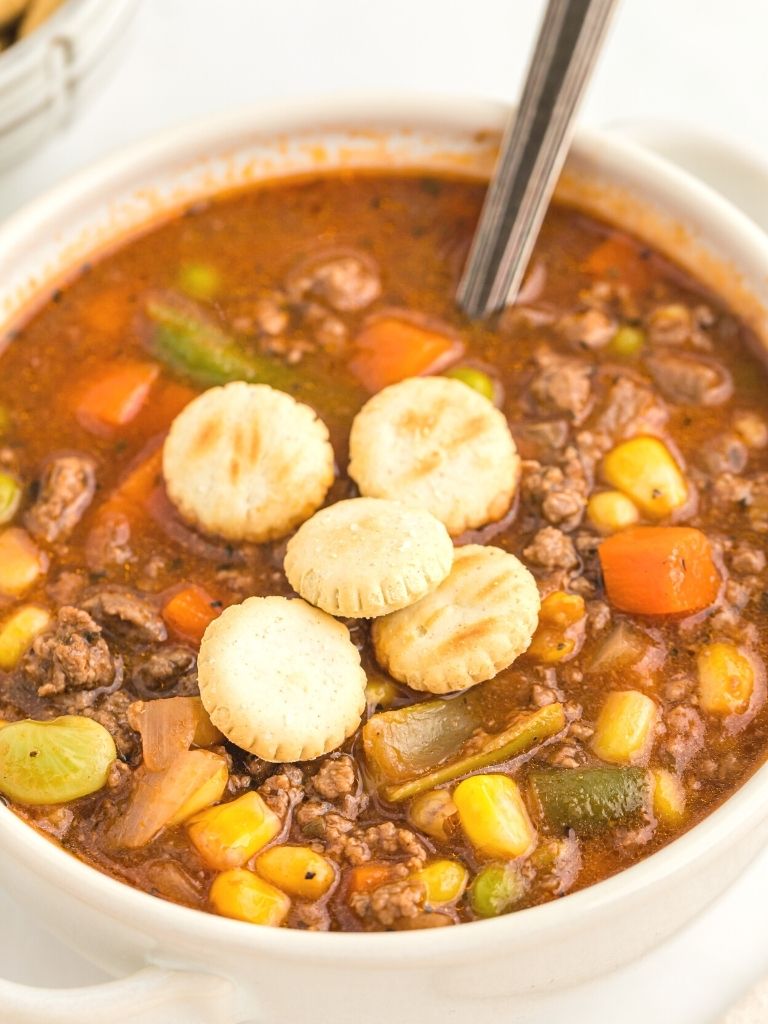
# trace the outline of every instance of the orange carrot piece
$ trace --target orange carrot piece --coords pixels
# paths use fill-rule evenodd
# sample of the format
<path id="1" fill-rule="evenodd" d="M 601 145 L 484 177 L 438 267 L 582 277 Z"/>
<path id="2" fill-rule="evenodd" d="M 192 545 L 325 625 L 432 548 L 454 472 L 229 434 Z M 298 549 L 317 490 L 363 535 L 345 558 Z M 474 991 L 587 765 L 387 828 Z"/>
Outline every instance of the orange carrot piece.
<path id="1" fill-rule="evenodd" d="M 221 612 L 218 602 L 203 588 L 195 584 L 189 584 L 177 592 L 167 601 L 162 610 L 163 619 L 171 630 L 182 638 L 194 643 L 199 643 L 207 627 Z"/>
<path id="2" fill-rule="evenodd" d="M 624 530 L 603 541 L 598 550 L 608 599 L 617 608 L 626 612 L 645 615 L 671 615 L 690 614 L 710 606 L 717 597 L 721 580 L 713 560 L 710 543 L 706 535 L 697 529 L 688 527 L 639 526 Z"/>
<path id="3" fill-rule="evenodd" d="M 409 377 L 438 372 L 462 355 L 463 344 L 453 337 L 421 327 L 409 322 L 390 317 L 377 320 L 364 327 L 354 339 L 355 356 L 350 363 L 350 368 L 366 389 L 373 393 L 389 385 Z"/>
<path id="4" fill-rule="evenodd" d="M 612 234 L 594 249 L 590 253 L 582 263 L 581 270 L 593 276 L 614 283 L 627 285 L 637 290 L 642 290 L 650 284 L 650 269 L 647 261 L 641 257 L 641 247 L 635 242 L 620 234 Z"/>
<path id="5" fill-rule="evenodd" d="M 364 892 L 368 893 L 391 880 L 393 873 L 393 864 L 375 863 L 361 864 L 353 868 L 347 873 L 348 892 Z"/>
<path id="6" fill-rule="evenodd" d="M 89 429 L 113 428 L 126 425 L 136 416 L 148 398 L 151 389 L 160 372 L 160 367 L 153 363 L 132 361 L 110 366 L 101 376 L 91 382 L 79 396 L 76 412 L 81 424 Z"/>

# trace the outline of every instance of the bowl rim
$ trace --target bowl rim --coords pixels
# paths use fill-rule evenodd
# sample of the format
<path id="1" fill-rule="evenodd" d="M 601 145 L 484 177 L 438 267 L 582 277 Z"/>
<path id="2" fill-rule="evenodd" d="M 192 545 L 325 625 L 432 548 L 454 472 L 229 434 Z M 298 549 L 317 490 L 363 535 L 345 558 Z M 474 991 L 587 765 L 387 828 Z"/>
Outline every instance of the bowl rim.
<path id="1" fill-rule="evenodd" d="M 768 817 L 768 766 L 766 762 L 717 808 L 675 841 L 610 877 L 557 900 L 484 921 L 462 923 L 459 927 L 392 933 L 323 932 L 261 927 L 175 904 L 117 880 L 67 852 L 0 804 L 0 849 L 70 897 L 132 928 L 166 935 L 188 949 L 191 940 L 203 953 L 212 941 L 224 950 L 241 949 L 264 956 L 323 964 L 346 958 L 350 964 L 411 968 L 462 957 L 480 958 L 491 942 L 513 949 L 549 932 L 579 933 L 591 919 L 694 866 L 701 859 L 722 854 L 730 841 Z M 326 121 L 337 127 L 359 128 L 362 123 L 386 130 L 406 126 L 472 131 L 500 128 L 512 107 L 505 102 L 474 98 L 379 92 L 371 94 L 273 101 L 197 121 L 131 145 L 81 171 L 29 203 L 0 226 L 0 249 L 12 247 L 39 230 L 43 223 L 87 195 L 97 183 L 119 193 L 140 172 L 155 170 L 206 142 L 212 153 L 227 138 L 247 139 L 265 117 L 283 125 L 282 135 L 311 125 L 321 132 Z M 748 218 L 706 185 L 632 142 L 597 131 L 579 131 L 573 149 L 611 167 L 632 163 L 633 173 L 652 183 L 654 190 L 667 195 L 683 194 L 734 240 L 734 246 L 768 266 L 768 238 Z"/>

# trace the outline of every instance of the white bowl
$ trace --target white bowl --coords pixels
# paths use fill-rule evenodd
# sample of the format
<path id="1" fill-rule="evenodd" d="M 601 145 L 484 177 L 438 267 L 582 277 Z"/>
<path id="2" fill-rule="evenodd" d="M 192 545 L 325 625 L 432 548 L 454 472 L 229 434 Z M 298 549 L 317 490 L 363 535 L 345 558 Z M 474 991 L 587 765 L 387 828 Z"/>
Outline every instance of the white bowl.
<path id="1" fill-rule="evenodd" d="M 117 59 L 127 34 L 129 22 L 138 6 L 138 0 L 68 0 L 41 27 L 0 54 L 0 167 L 15 163 L 60 126 L 69 121 L 87 97 L 117 65 Z"/>
<path id="2" fill-rule="evenodd" d="M 728 801 L 680 839 L 622 873 L 561 900 L 489 921 L 421 932 L 377 934 L 314 933 L 257 927 L 172 905 L 110 879 L 63 852 L 0 806 L 0 878 L 37 919 L 111 973 L 141 972 L 126 980 L 90 989 L 49 993 L 0 982 L 0 1019 L 9 1024 L 51 1019 L 73 1024 L 105 1010 L 112 1021 L 142 1020 L 142 1024 L 232 1024 L 243 1021 L 361 1021 L 486 1022 L 508 1020 L 511 1009 L 523 1013 L 527 994 L 584 981 L 644 953 L 696 914 L 736 877 L 768 836 L 768 767 L 763 767 Z M 507 108 L 465 100 L 382 98 L 278 104 L 213 121 L 134 148 L 82 174 L 38 200 L 0 228 L 0 319 L 10 323 L 41 290 L 53 286 L 78 261 L 206 193 L 265 178 L 335 167 L 413 167 L 487 175 Z M 593 134 L 578 136 L 560 187 L 561 197 L 617 222 L 674 256 L 734 306 L 768 344 L 768 239 L 747 218 L 705 186 L 624 140 Z"/>

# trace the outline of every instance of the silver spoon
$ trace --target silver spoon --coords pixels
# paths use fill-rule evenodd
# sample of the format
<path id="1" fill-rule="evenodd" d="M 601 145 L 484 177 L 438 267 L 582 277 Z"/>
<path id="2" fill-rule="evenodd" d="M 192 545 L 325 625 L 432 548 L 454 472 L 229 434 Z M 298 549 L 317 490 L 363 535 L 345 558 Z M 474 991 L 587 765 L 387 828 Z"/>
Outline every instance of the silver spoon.
<path id="1" fill-rule="evenodd" d="M 457 293 L 458 302 L 469 316 L 481 318 L 515 299 L 572 137 L 575 113 L 600 50 L 617 0 L 549 0 L 528 70 L 519 109 L 505 130 L 498 162 L 490 184 Z"/>

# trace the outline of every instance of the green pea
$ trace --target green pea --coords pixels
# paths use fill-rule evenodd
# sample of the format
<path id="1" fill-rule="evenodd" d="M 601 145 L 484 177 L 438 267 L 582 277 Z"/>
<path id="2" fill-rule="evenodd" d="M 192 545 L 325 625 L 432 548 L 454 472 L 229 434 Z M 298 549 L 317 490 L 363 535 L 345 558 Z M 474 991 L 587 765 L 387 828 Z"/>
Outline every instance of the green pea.
<path id="1" fill-rule="evenodd" d="M 17 480 L 10 474 L 4 471 L 0 471 L 0 525 L 4 525 L 10 522 L 18 509 L 21 500 L 22 492 L 21 488 Z"/>
<path id="2" fill-rule="evenodd" d="M 470 903 L 474 912 L 483 917 L 494 917 L 506 912 L 521 900 L 525 893 L 526 883 L 518 867 L 513 863 L 498 862 L 487 865 L 476 876 L 470 889 Z"/>
<path id="3" fill-rule="evenodd" d="M 619 327 L 609 345 L 610 350 L 616 354 L 622 356 L 633 356 L 639 353 L 645 344 L 646 337 L 644 331 L 640 328 L 626 324 Z"/>
<path id="4" fill-rule="evenodd" d="M 115 744 L 109 732 L 98 723 L 84 716 L 65 716 L 49 721 L 22 720 L 10 723 L 0 730 L 0 793 L 19 804 L 31 806 L 65 803 L 100 790 L 106 783 L 109 770 L 116 757 Z"/>
<path id="5" fill-rule="evenodd" d="M 198 263 L 188 263 L 181 266 L 178 277 L 178 285 L 186 294 L 193 298 L 204 301 L 212 299 L 220 289 L 221 279 L 218 270 L 211 265 Z"/>
<path id="6" fill-rule="evenodd" d="M 493 401 L 494 393 L 494 384 L 490 376 L 481 370 L 467 366 L 460 366 L 447 370 L 443 375 L 447 377 L 458 380 L 465 384 L 489 400 Z"/>

